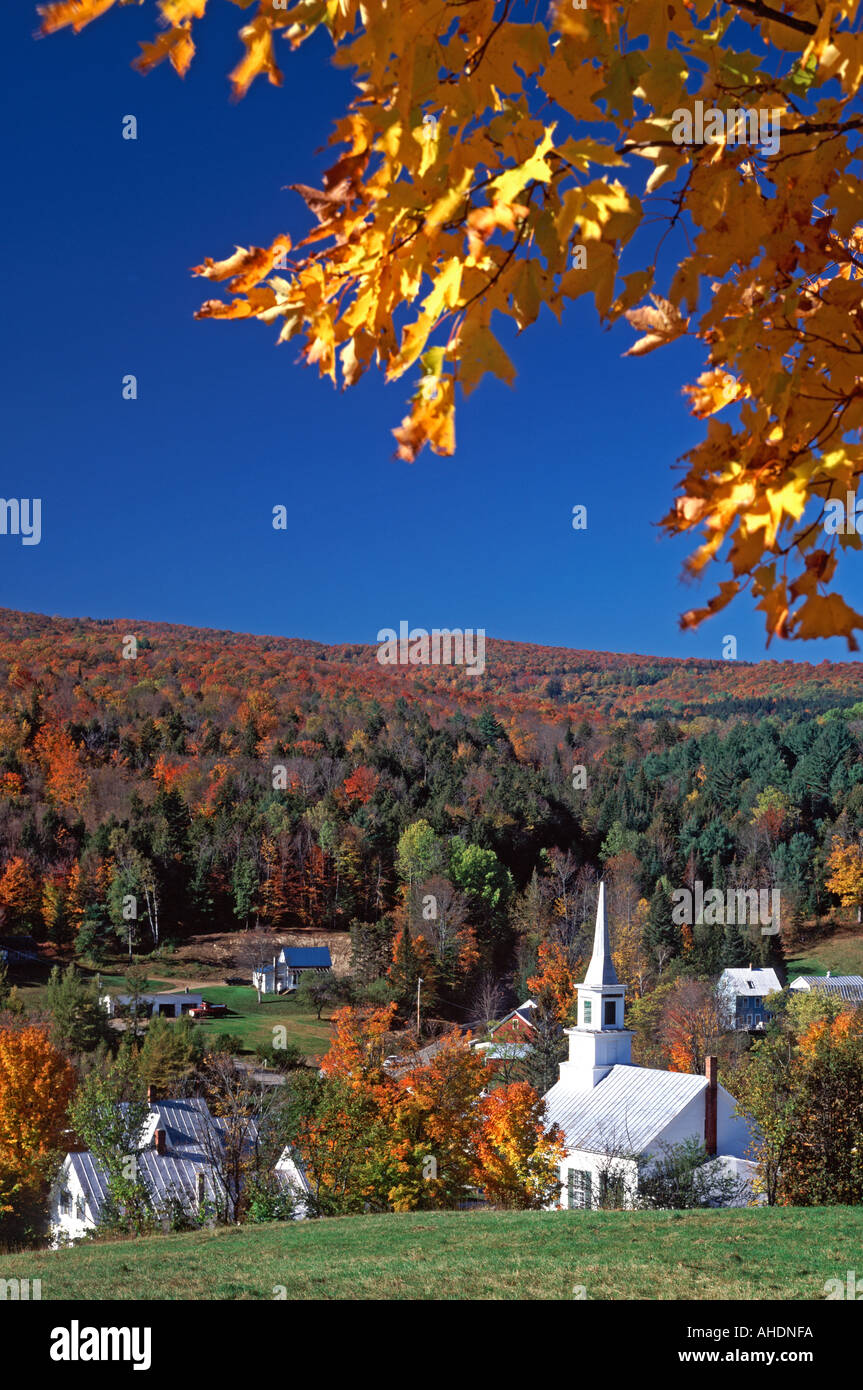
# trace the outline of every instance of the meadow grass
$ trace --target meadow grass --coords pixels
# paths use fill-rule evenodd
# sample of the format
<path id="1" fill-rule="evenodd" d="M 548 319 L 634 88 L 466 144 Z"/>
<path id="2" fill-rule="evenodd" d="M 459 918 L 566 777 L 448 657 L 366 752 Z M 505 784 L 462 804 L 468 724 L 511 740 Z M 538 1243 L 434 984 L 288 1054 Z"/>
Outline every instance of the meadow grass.
<path id="1" fill-rule="evenodd" d="M 863 1268 L 863 1209 L 834 1207 L 640 1213 L 624 1212 L 445 1212 L 378 1215 L 273 1224 L 89 1244 L 52 1252 L 26 1252 L 0 1256 L 0 1277 L 41 1278 L 44 1300 L 270 1300 L 283 1292 L 286 1299 L 570 1300 L 582 1286 L 587 1300 L 823 1299 L 825 1281 Z"/>

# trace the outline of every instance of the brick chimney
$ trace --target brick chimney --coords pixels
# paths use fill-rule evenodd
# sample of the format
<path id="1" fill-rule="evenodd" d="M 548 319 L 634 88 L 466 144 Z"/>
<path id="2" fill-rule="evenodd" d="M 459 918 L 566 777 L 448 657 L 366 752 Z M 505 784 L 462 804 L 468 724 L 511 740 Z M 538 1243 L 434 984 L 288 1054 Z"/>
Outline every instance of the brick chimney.
<path id="1" fill-rule="evenodd" d="M 147 1102 L 152 1105 L 156 1099 L 156 1087 L 150 1083 L 147 1088 Z"/>
<path id="2" fill-rule="evenodd" d="M 166 1131 L 163 1129 L 156 1129 L 153 1138 L 153 1145 L 157 1154 L 161 1155 L 165 1155 L 166 1151 Z"/>
<path id="3" fill-rule="evenodd" d="M 705 1092 L 705 1113 L 704 1146 L 708 1156 L 713 1157 L 717 1152 L 717 1105 L 718 1101 L 717 1078 L 718 1063 L 716 1056 L 708 1056 L 705 1060 L 705 1074 L 707 1081 L 707 1086 Z"/>

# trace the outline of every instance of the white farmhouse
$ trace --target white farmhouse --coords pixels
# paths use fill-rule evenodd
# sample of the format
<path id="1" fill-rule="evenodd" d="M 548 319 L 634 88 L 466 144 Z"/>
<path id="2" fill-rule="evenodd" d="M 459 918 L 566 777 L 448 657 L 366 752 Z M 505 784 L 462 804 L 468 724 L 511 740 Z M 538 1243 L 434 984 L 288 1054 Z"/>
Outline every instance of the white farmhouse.
<path id="1" fill-rule="evenodd" d="M 283 947 L 277 956 L 273 957 L 272 965 L 262 966 L 252 972 L 252 986 L 264 993 L 281 993 L 296 990 L 303 972 L 325 974 L 333 968 L 329 947 Z"/>
<path id="2" fill-rule="evenodd" d="M 150 1092 L 150 1111 L 140 1136 L 141 1151 L 137 1157 L 137 1170 L 155 1216 L 168 1218 L 179 1207 L 191 1215 L 209 1206 L 213 1210 L 225 1206 L 225 1191 L 213 1158 L 218 1152 L 218 1134 L 224 1122 L 211 1114 L 205 1100 L 194 1097 L 154 1101 Z M 93 1232 L 103 1219 L 109 1195 L 106 1169 L 90 1151 L 67 1152 L 51 1190 L 49 1216 L 52 1242 L 55 1246 L 79 1239 Z M 285 1149 L 274 1168 L 281 1187 L 298 1199 L 293 1214 L 298 1220 L 308 1214 L 304 1198 L 309 1190 L 305 1175 L 290 1149 Z"/>
<path id="3" fill-rule="evenodd" d="M 600 884 L 593 954 L 583 983 L 578 988 L 578 1023 L 569 1032 L 569 1059 L 560 1064 L 560 1079 L 546 1095 L 547 1119 L 558 1124 L 565 1135 L 567 1153 L 561 1164 L 561 1205 L 569 1208 L 598 1206 L 609 1196 L 608 1185 L 613 1182 L 624 1205 L 637 1189 L 639 1159 L 659 1158 L 663 1149 L 693 1139 L 702 1143 L 709 1157 L 721 1157 L 723 1170 L 752 1176 L 753 1165 L 744 1159 L 751 1139 L 746 1121 L 734 1115 L 736 1101 L 717 1081 L 716 1058 L 708 1058 L 706 1076 L 637 1067 L 631 1061 L 632 1034 L 624 1028 L 624 986 L 619 982 L 612 959 L 606 915 L 604 883 Z"/>

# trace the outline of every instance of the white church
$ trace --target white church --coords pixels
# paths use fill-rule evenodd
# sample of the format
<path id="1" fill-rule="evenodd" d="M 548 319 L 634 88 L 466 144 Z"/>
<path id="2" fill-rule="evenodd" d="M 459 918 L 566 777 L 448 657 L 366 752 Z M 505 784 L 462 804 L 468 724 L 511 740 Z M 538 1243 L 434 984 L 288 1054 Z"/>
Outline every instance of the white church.
<path id="1" fill-rule="evenodd" d="M 745 1158 L 751 1137 L 746 1120 L 735 1115 L 736 1101 L 718 1082 L 716 1058 L 708 1057 L 705 1076 L 638 1067 L 631 1060 L 632 1033 L 624 1028 L 624 986 L 619 982 L 612 958 L 606 914 L 604 883 L 600 883 L 593 953 L 584 981 L 578 988 L 578 1025 L 569 1029 L 569 1059 L 560 1064 L 560 1079 L 545 1096 L 548 1121 L 557 1123 L 565 1135 L 566 1155 L 561 1164 L 561 1206 L 568 1208 L 598 1207 L 609 1197 L 608 1184 L 617 1186 L 614 1204 L 629 1205 L 638 1185 L 638 1159 L 648 1163 L 669 1148 L 692 1138 L 702 1143 L 710 1159 L 719 1158 L 717 1170 L 749 1184 L 754 1174 L 754 1164 Z"/>

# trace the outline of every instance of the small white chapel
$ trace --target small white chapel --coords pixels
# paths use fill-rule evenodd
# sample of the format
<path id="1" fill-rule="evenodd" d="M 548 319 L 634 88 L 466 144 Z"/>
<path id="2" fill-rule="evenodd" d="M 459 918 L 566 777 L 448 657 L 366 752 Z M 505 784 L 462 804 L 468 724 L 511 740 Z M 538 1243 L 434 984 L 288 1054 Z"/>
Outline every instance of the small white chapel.
<path id="1" fill-rule="evenodd" d="M 570 1057 L 560 1064 L 560 1079 L 546 1094 L 547 1121 L 557 1123 L 565 1135 L 566 1155 L 562 1162 L 560 1207 L 591 1208 L 605 1203 L 608 1183 L 620 1184 L 620 1205 L 629 1205 L 638 1183 L 638 1160 L 648 1163 L 668 1148 L 692 1138 L 702 1143 L 709 1158 L 721 1158 L 723 1172 L 750 1181 L 755 1167 L 745 1156 L 751 1140 L 747 1121 L 735 1115 L 736 1101 L 718 1082 L 716 1057 L 707 1057 L 705 1076 L 639 1067 L 631 1061 L 632 1033 L 624 1027 L 624 986 L 619 982 L 612 957 L 606 913 L 605 884 L 600 882 L 593 951 L 585 979 L 578 987 L 577 1026 L 567 1029 Z"/>

